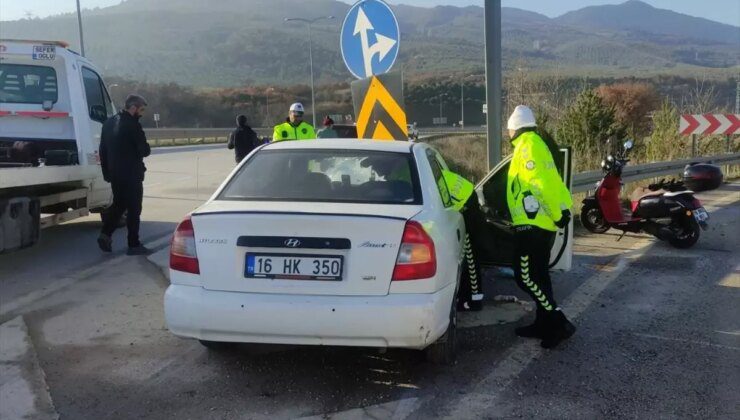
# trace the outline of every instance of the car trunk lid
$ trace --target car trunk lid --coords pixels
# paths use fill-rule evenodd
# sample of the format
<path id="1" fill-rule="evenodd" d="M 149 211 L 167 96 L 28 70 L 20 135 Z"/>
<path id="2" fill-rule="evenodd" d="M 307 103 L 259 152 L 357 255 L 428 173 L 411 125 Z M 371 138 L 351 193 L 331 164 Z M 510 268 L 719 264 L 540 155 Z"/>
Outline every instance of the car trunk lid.
<path id="1" fill-rule="evenodd" d="M 203 287 L 212 290 L 265 293 L 320 295 L 384 295 L 388 293 L 401 239 L 406 222 L 421 210 L 419 205 L 384 205 L 319 203 L 259 202 L 212 201 L 192 215 Z"/>

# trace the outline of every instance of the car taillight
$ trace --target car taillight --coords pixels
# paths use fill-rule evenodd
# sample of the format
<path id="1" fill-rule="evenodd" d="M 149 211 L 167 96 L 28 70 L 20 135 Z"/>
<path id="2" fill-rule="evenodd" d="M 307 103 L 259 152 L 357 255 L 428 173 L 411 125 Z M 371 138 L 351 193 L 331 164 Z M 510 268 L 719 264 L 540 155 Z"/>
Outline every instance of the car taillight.
<path id="1" fill-rule="evenodd" d="M 196 245 L 194 231 L 190 216 L 187 216 L 177 227 L 171 242 L 170 253 L 170 268 L 174 270 L 195 274 L 200 274 L 199 269 L 199 264 L 196 252 Z"/>
<path id="2" fill-rule="evenodd" d="M 408 221 L 405 226 L 397 259 L 393 274 L 392 280 L 397 281 L 423 279 L 433 277 L 436 273 L 437 265 L 435 247 L 432 239 L 426 232 L 420 223 L 413 221 Z"/>

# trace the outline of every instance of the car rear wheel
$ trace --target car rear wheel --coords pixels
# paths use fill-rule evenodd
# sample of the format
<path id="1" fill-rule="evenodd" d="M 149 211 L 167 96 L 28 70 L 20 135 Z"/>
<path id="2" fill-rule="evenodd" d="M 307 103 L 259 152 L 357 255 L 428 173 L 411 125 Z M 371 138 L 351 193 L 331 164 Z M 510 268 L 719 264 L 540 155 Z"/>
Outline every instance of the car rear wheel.
<path id="1" fill-rule="evenodd" d="M 235 343 L 227 342 L 219 342 L 215 341 L 199 340 L 202 345 L 211 351 L 215 351 L 219 352 L 227 350 L 233 347 Z"/>
<path id="2" fill-rule="evenodd" d="M 457 310 L 456 299 L 453 299 L 450 315 L 450 321 L 446 332 L 434 343 L 425 349 L 425 353 L 427 361 L 434 364 L 445 365 L 450 365 L 455 362 L 457 350 Z"/>

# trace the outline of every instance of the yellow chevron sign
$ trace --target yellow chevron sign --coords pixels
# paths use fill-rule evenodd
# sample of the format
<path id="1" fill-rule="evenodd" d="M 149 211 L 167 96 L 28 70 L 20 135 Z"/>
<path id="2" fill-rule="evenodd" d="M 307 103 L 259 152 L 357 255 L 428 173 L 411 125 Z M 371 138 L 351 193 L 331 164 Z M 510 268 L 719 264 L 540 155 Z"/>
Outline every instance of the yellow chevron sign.
<path id="1" fill-rule="evenodd" d="M 378 140 L 408 140 L 405 110 L 402 93 L 402 83 L 400 74 L 384 74 L 352 82 L 352 92 L 356 118 L 358 138 L 362 138 Z"/>

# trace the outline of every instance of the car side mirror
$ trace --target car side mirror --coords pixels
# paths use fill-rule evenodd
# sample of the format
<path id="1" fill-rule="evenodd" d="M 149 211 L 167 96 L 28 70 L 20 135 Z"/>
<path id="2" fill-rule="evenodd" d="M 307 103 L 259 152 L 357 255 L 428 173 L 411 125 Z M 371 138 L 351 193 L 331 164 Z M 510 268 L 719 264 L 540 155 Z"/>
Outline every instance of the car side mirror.
<path id="1" fill-rule="evenodd" d="M 107 112 L 105 106 L 101 105 L 92 105 L 90 108 L 90 118 L 96 121 L 103 122 L 107 119 Z"/>

